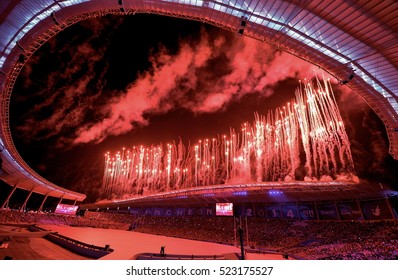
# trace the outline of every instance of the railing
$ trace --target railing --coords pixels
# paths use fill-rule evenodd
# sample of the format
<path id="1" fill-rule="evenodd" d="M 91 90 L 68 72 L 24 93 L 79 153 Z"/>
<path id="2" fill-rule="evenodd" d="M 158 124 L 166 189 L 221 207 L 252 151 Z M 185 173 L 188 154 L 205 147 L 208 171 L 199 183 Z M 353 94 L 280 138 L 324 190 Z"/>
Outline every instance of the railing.
<path id="1" fill-rule="evenodd" d="M 143 253 L 135 256 L 136 261 L 137 260 L 227 260 L 227 257 L 223 255 L 195 255 L 169 254 L 161 254 L 147 253 Z"/>

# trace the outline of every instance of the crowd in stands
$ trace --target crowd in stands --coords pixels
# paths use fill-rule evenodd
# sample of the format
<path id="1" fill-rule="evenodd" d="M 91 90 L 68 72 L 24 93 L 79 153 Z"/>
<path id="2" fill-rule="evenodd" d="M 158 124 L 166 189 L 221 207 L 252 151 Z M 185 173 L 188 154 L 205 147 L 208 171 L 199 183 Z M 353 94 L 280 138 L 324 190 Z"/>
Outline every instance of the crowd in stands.
<path id="1" fill-rule="evenodd" d="M 43 213 L 23 212 L 8 210 L 0 210 L 0 224 L 52 224 L 72 226 L 108 228 L 124 230 L 134 230 L 139 232 L 191 239 L 228 244 L 239 246 L 239 228 L 243 228 L 243 235 L 244 245 L 255 249 L 267 251 L 271 250 L 305 259 L 369 259 L 373 260 L 388 259 L 398 259 L 398 220 L 374 221 L 308 221 L 260 219 L 261 218 L 236 219 L 232 217 L 199 217 L 195 216 L 189 217 L 161 217 L 135 216 L 124 213 L 92 212 L 86 211 L 84 216 L 65 215 L 50 213 Z"/>
<path id="2" fill-rule="evenodd" d="M 85 227 L 91 227 L 111 229 L 119 229 L 123 230 L 128 229 L 131 224 L 131 217 L 127 215 L 123 215 L 114 213 L 105 213 L 95 212 L 87 217 L 72 215 L 58 214 L 50 212 L 23 212 L 16 210 L 0 210 L 0 224 L 29 225 L 47 225 L 45 224 Z"/>
<path id="3" fill-rule="evenodd" d="M 245 245 L 265 251 L 274 251 L 306 259 L 370 259 L 374 260 L 385 259 L 398 259 L 398 220 L 384 221 L 306 221 L 284 220 L 270 220 L 253 218 L 237 220 L 225 217 L 146 217 L 142 226 L 137 231 L 148 233 L 201 240 L 239 245 L 238 227 L 243 227 L 243 237 Z"/>

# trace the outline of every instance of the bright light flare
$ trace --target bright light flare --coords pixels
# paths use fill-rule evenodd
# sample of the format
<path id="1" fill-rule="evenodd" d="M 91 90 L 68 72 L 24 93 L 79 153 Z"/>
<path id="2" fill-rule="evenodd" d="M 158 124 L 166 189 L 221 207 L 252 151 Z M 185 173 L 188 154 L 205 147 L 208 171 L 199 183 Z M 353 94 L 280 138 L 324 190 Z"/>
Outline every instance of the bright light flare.
<path id="1" fill-rule="evenodd" d="M 200 140 L 194 145 L 186 147 L 182 142 L 156 146 L 124 148 L 112 158 L 109 152 L 105 154 L 105 164 L 101 194 L 103 198 L 119 198 L 125 196 L 139 195 L 203 186 L 230 183 L 240 183 L 290 181 L 296 180 L 296 171 L 302 166 L 305 171 L 303 181 L 317 181 L 327 178 L 347 177 L 355 179 L 353 162 L 348 137 L 329 81 L 316 79 L 314 83 L 306 81 L 295 91 L 296 99 L 282 107 L 270 112 L 265 116 L 255 113 L 255 119 L 252 123 L 244 122 L 241 126 L 241 133 L 237 133 L 231 128 L 230 134 Z M 299 156 L 305 154 L 305 161 Z"/>

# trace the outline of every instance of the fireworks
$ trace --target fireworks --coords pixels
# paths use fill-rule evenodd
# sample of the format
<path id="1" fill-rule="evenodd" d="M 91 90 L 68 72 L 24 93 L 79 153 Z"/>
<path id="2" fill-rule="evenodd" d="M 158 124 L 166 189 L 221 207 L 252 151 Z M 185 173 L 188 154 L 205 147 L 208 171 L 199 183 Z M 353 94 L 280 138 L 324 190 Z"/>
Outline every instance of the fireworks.
<path id="1" fill-rule="evenodd" d="M 126 195 L 138 195 L 217 184 L 288 181 L 298 180 L 295 172 L 300 168 L 305 170 L 300 179 L 307 181 L 330 180 L 342 178 L 354 178 L 354 166 L 350 149 L 350 145 L 338 107 L 329 81 L 316 79 L 315 82 L 301 83 L 295 93 L 296 98 L 282 107 L 270 112 L 265 116 L 256 114 L 253 123 L 243 123 L 239 132 L 231 129 L 229 135 L 219 135 L 215 137 L 199 140 L 195 145 L 186 147 L 181 141 L 164 145 L 138 146 L 123 150 L 111 156 L 108 152 L 105 156 L 105 164 L 101 194 L 102 198 L 119 197 Z"/>

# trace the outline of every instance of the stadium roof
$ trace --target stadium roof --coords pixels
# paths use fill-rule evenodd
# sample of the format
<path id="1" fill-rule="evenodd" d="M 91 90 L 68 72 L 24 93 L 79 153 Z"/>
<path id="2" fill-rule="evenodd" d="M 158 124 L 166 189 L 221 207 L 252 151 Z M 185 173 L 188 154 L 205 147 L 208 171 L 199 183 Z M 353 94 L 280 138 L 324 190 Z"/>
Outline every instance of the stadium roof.
<path id="1" fill-rule="evenodd" d="M 26 60 L 44 43 L 63 29 L 83 19 L 111 14 L 151 13 L 202 21 L 265 42 L 299 57 L 316 65 L 328 72 L 363 97 L 385 124 L 390 143 L 390 154 L 398 160 L 398 2 L 391 0 L 356 1 L 332 0 L 311 1 L 307 0 L 233 0 L 64 0 L 1 0 L 0 5 L 0 97 L 1 103 L 0 126 L 0 144 L 3 173 L 0 178 L 12 185 L 52 196 L 63 197 L 83 201 L 86 195 L 73 192 L 50 183 L 31 169 L 20 156 L 13 143 L 9 125 L 9 102 L 15 81 Z"/>
<path id="2" fill-rule="evenodd" d="M 323 203 L 347 201 L 364 201 L 397 196 L 398 192 L 391 189 L 378 188 L 371 184 L 364 182 L 359 183 L 330 181 L 320 181 L 316 182 L 277 182 L 245 184 L 230 184 L 207 186 L 182 190 L 178 190 L 157 194 L 150 194 L 122 199 L 115 199 L 111 201 L 100 201 L 96 203 L 80 205 L 80 209 L 84 210 L 88 209 L 91 210 L 122 207 L 134 207 L 183 206 L 194 206 L 213 205 L 216 203 L 230 202 L 238 204 L 280 204 L 315 203 Z"/>

